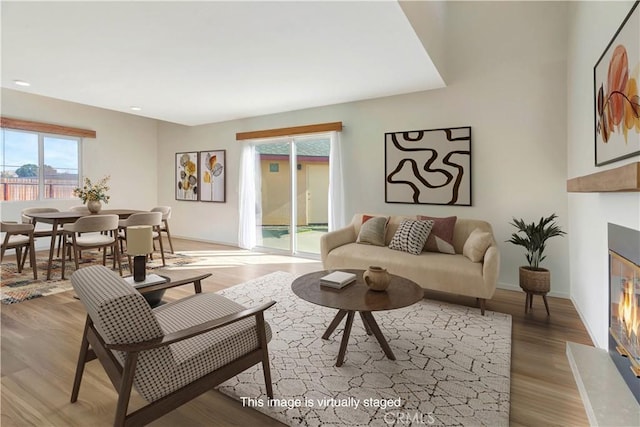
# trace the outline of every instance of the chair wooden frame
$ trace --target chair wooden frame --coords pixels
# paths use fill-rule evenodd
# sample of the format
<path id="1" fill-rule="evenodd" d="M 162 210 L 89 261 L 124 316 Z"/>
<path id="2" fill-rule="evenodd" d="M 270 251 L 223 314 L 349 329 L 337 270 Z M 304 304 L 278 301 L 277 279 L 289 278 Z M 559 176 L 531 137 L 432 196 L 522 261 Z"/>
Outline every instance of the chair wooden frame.
<path id="1" fill-rule="evenodd" d="M 155 339 L 137 343 L 107 344 L 96 329 L 90 317 L 86 319 L 77 365 L 71 397 L 72 404 L 77 401 L 85 364 L 95 359 L 100 361 L 118 394 L 114 426 L 141 426 L 147 424 L 184 404 L 250 367 L 262 362 L 264 378 L 268 397 L 273 400 L 273 393 L 268 352 L 264 311 L 274 305 L 275 300 L 260 306 L 248 309 L 159 337 Z M 127 414 L 137 363 L 139 352 L 166 346 L 231 324 L 253 316 L 256 320 L 259 348 L 237 359 L 177 390 L 131 413 Z M 111 351 L 121 351 L 126 353 L 126 362 L 122 367 Z"/>
<path id="2" fill-rule="evenodd" d="M 169 228 L 168 220 L 171 215 L 171 208 L 167 206 L 163 206 L 159 207 L 154 207 L 150 212 L 162 212 L 162 225 L 160 226 L 160 230 L 159 234 L 161 235 L 162 232 L 166 232 L 171 254 L 174 254 L 174 249 L 172 243 L 171 236 Z"/>
<path id="3" fill-rule="evenodd" d="M 22 224 L 6 222 L 2 222 L 0 231 L 4 232 L 5 235 L 0 248 L 0 262 L 4 257 L 5 251 L 8 249 L 15 249 L 16 253 L 16 261 L 18 272 L 22 272 L 28 252 L 30 259 L 30 264 L 32 268 L 34 280 L 37 280 L 37 267 L 35 254 L 34 233 L 34 226 L 31 224 Z M 24 242 L 14 243 L 10 242 L 11 236 L 25 236 L 29 239 Z M 22 248 L 26 248 L 24 254 L 22 252 Z"/>

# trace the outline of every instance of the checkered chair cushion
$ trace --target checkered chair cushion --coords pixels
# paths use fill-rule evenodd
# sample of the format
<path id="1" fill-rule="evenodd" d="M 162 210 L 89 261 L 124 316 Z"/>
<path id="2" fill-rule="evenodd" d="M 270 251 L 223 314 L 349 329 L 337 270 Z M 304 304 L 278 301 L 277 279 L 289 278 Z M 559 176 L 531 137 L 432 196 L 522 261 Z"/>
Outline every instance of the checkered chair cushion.
<path id="1" fill-rule="evenodd" d="M 173 391 L 229 363 L 238 358 L 259 348 L 259 344 L 255 317 L 251 317 L 213 331 L 182 341 L 170 345 L 171 350 L 175 364 L 167 385 Z M 170 333 L 241 311 L 247 308 L 215 293 L 206 293 L 195 295 L 157 307 L 153 312 L 164 333 Z M 271 341 L 272 333 L 269 325 L 265 321 L 267 341 Z"/>
<path id="2" fill-rule="evenodd" d="M 198 294 L 164 305 L 152 310 L 139 292 L 108 268 L 98 265 L 77 270 L 71 277 L 73 286 L 98 331 L 107 344 L 135 343 L 152 339 L 240 311 L 246 308 L 217 294 Z M 133 385 L 147 401 L 152 402 L 186 385 L 259 347 L 255 318 L 251 317 L 219 329 L 160 348 L 140 353 Z M 124 366 L 124 352 L 113 351 L 116 358 Z M 272 338 L 271 328 L 266 324 L 267 340 Z"/>

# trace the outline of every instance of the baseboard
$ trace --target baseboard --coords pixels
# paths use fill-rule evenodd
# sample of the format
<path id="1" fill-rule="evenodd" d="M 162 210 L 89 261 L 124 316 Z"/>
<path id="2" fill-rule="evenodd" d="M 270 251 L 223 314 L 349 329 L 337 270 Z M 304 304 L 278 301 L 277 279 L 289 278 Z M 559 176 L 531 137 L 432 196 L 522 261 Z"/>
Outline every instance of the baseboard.
<path id="1" fill-rule="evenodd" d="M 500 282 L 497 284 L 497 288 L 502 289 L 513 291 L 522 292 L 524 293 L 521 288 L 517 285 L 510 284 L 508 283 Z M 554 297 L 566 299 L 570 299 L 570 295 L 563 292 L 558 292 L 551 290 L 547 295 L 551 297 Z"/>
<path id="2" fill-rule="evenodd" d="M 206 239 L 194 238 L 190 236 L 188 237 L 186 236 L 176 235 L 172 233 L 172 238 L 176 238 L 190 241 L 206 243 L 215 244 L 226 246 L 229 246 L 235 248 L 239 248 L 237 242 L 226 242 L 214 240 Z"/>
<path id="3" fill-rule="evenodd" d="M 575 309 L 579 316 L 581 321 L 588 333 L 590 337 L 593 344 L 598 348 L 603 349 L 608 351 L 608 342 L 606 346 L 601 346 L 589 326 L 589 325 L 579 306 L 573 298 L 574 297 L 569 297 Z"/>
<path id="4" fill-rule="evenodd" d="M 233 247 L 234 248 L 238 248 L 237 242 L 226 242 L 204 239 L 199 239 L 191 237 L 181 236 L 172 234 L 172 238 L 175 238 L 192 241 L 206 243 L 215 244 Z M 35 247 L 36 251 L 49 250 L 50 246 L 50 237 L 40 237 L 35 240 Z"/>
<path id="5" fill-rule="evenodd" d="M 513 291 L 522 291 L 520 287 L 518 286 L 507 283 L 502 282 L 498 282 L 496 286 L 499 289 L 503 289 Z"/>
<path id="6" fill-rule="evenodd" d="M 271 254 L 292 257 L 307 259 L 318 261 L 320 260 L 320 254 L 300 253 L 295 255 L 291 255 L 288 250 L 279 250 L 275 249 L 271 250 L 267 248 L 262 248 L 258 247 L 248 251 L 252 252 L 261 253 L 269 253 Z M 171 235 L 173 237 L 191 241 L 198 242 L 222 245 L 231 247 L 241 249 L 236 242 L 233 243 L 217 241 L 205 239 L 200 239 L 189 237 Z"/>

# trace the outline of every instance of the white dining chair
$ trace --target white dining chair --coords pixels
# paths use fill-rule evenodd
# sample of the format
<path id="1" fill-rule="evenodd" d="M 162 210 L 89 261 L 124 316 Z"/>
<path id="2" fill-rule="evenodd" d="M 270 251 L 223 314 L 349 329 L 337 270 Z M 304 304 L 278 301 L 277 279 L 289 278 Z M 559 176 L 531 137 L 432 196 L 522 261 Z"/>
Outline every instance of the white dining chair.
<path id="1" fill-rule="evenodd" d="M 0 262 L 4 257 L 6 249 L 15 249 L 16 253 L 16 261 L 18 272 L 21 273 L 28 253 L 30 257 L 30 264 L 32 268 L 34 280 L 37 280 L 37 268 L 35 255 L 34 234 L 34 226 L 31 224 L 21 224 L 1 221 L 0 224 L 0 232 L 5 233 L 0 248 Z M 23 248 L 26 251 L 22 253 Z"/>
<path id="2" fill-rule="evenodd" d="M 124 254 L 123 245 L 126 241 L 126 231 L 127 227 L 148 225 L 153 227 L 153 231 L 152 235 L 154 241 L 159 241 L 160 250 L 162 261 L 162 266 L 166 265 L 161 236 L 160 232 L 160 228 L 162 224 L 162 214 L 159 212 L 143 212 L 139 213 L 135 213 L 131 215 L 126 219 L 119 221 L 119 226 L 118 239 L 120 243 L 121 252 Z M 129 255 L 127 255 L 129 259 L 129 265 L 131 271 L 131 260 Z M 151 258 L 152 260 L 152 254 L 150 254 Z"/>
<path id="3" fill-rule="evenodd" d="M 70 211 L 88 213 L 90 213 L 89 210 L 86 205 L 77 205 L 75 206 L 71 206 L 73 207 L 69 208 Z"/>
<path id="4" fill-rule="evenodd" d="M 91 215 L 79 218 L 76 222 L 63 225 L 64 245 L 62 260 L 62 278 L 64 279 L 65 270 L 66 250 L 73 250 L 74 259 L 76 271 L 79 268 L 78 255 L 81 250 L 103 248 L 103 265 L 106 265 L 106 249 L 111 247 L 113 255 L 113 268 L 115 268 L 117 262 L 120 275 L 122 275 L 122 270 L 117 238 L 119 215 Z"/>
<path id="5" fill-rule="evenodd" d="M 53 208 L 44 208 L 34 207 L 32 208 L 26 208 L 21 211 L 21 222 L 24 224 L 33 224 L 33 218 L 28 214 L 53 213 L 59 212 L 59 209 Z M 43 237 L 52 237 L 52 227 L 42 228 L 39 229 L 37 224 L 34 229 L 34 238 Z M 62 244 L 62 233 L 58 234 L 57 252 L 57 256 L 60 256 L 60 252 Z"/>
<path id="6" fill-rule="evenodd" d="M 168 220 L 171 216 L 171 207 L 167 206 L 161 206 L 157 207 L 151 208 L 151 212 L 162 212 L 162 224 L 159 231 L 166 233 L 170 248 L 170 252 L 174 255 L 174 249 L 172 243 L 171 236 L 169 228 Z"/>

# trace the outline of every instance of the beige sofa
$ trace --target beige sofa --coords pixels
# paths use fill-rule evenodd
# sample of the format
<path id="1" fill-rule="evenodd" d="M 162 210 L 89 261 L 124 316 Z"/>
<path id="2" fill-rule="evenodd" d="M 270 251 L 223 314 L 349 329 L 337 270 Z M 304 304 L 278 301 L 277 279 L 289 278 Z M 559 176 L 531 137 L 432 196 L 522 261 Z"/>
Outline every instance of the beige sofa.
<path id="1" fill-rule="evenodd" d="M 426 289 L 474 297 L 478 300 L 483 315 L 486 299 L 491 299 L 495 291 L 499 270 L 500 256 L 490 223 L 480 220 L 457 218 L 453 235 L 453 244 L 456 254 L 448 254 L 423 251 L 420 255 L 389 249 L 389 244 L 402 220 L 417 218 L 406 216 L 390 216 L 385 236 L 385 246 L 378 246 L 356 243 L 362 223 L 363 214 L 356 214 L 349 226 L 326 234 L 321 239 L 321 258 L 325 269 L 333 270 L 340 269 L 365 269 L 372 265 L 377 265 L 385 268 L 391 273 L 408 278 Z M 477 229 L 491 233 L 491 243 L 480 262 L 473 262 L 463 254 L 463 248 L 469 236 Z M 382 216 L 373 214 L 369 216 Z"/>

